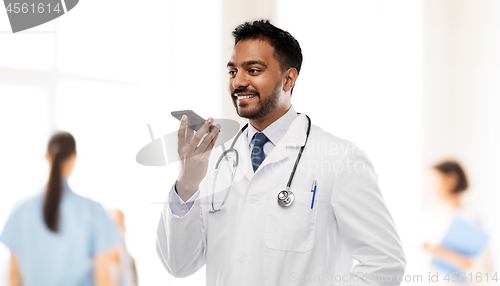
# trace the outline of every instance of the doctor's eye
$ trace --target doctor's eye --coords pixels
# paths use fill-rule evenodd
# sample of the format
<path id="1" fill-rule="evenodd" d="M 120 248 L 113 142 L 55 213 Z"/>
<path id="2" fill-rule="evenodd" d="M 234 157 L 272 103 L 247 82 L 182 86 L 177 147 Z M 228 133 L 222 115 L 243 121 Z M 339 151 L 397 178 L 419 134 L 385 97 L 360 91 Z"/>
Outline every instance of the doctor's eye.
<path id="1" fill-rule="evenodd" d="M 236 75 L 236 71 L 231 70 L 227 73 L 232 77 L 234 77 Z"/>
<path id="2" fill-rule="evenodd" d="M 256 73 L 260 71 L 257 69 L 250 69 L 249 72 L 252 73 Z"/>

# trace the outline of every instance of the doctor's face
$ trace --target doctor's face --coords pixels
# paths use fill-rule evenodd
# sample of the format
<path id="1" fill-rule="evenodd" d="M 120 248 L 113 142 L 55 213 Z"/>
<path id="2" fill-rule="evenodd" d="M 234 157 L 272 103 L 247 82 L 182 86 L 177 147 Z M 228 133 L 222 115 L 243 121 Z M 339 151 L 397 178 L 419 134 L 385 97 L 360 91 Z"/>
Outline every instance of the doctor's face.
<path id="1" fill-rule="evenodd" d="M 274 56 L 274 48 L 266 41 L 250 39 L 239 41 L 235 46 L 230 60 L 228 64 L 229 76 L 229 89 L 233 103 L 239 116 L 250 119 L 257 120 L 272 116 L 271 113 L 278 111 L 279 114 L 283 114 L 289 109 L 289 100 L 285 96 L 283 89 L 282 73 L 279 61 Z"/>

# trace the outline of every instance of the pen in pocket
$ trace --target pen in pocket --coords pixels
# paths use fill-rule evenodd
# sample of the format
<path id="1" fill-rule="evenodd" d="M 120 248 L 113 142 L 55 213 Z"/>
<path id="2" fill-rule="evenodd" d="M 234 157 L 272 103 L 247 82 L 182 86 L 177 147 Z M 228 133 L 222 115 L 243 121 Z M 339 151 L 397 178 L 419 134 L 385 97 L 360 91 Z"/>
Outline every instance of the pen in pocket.
<path id="1" fill-rule="evenodd" d="M 313 192 L 313 195 L 311 205 L 311 209 L 313 209 L 314 202 L 316 191 L 316 180 L 313 180 L 313 183 L 311 192 Z"/>

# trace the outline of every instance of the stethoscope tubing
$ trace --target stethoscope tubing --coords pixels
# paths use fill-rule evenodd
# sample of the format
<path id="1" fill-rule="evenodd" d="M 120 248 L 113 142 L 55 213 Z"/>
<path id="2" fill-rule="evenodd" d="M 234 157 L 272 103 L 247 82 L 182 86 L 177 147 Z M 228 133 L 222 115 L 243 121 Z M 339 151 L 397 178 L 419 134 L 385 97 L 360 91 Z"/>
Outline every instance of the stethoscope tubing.
<path id="1" fill-rule="evenodd" d="M 241 135 L 248 126 L 248 122 L 238 133 L 234 139 L 229 149 L 225 151 L 224 144 L 221 145 L 223 150 L 223 152 L 218 159 L 216 163 L 215 170 L 215 175 L 212 192 L 212 211 L 208 212 L 212 213 L 216 212 L 222 209 L 227 198 L 230 190 L 233 184 L 237 166 L 238 166 L 239 162 L 239 152 L 233 147 Z M 215 186 L 217 177 L 219 170 L 219 165 L 222 159 L 231 151 L 234 151 L 236 154 L 236 161 L 233 165 L 232 177 L 229 189 L 226 193 L 222 203 L 220 207 L 216 211 L 214 204 L 214 200 Z M 299 151 L 298 155 L 291 173 L 285 190 L 284 190 L 287 194 L 292 196 L 292 203 L 293 201 L 293 194 L 289 190 L 291 186 L 295 172 L 302 155 L 304 149 L 307 143 L 309 137 L 311 125 L 311 121 L 309 117 L 305 113 L 305 115 L 308 120 L 308 126 L 306 134 L 306 140 L 303 145 Z M 283 206 L 287 206 L 291 204 L 291 203 Z"/>

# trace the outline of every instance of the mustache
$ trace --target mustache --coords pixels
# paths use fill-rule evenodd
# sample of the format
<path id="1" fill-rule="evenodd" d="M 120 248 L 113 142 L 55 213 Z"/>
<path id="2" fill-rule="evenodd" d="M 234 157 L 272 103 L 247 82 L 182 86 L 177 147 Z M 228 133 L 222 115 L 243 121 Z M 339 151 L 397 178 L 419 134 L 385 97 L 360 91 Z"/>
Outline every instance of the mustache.
<path id="1" fill-rule="evenodd" d="M 255 90 L 249 90 L 245 88 L 246 89 L 234 89 L 232 93 L 231 92 L 232 97 L 236 97 L 236 94 L 239 93 L 247 93 L 256 94 L 254 95 L 259 96 L 259 93 Z"/>

